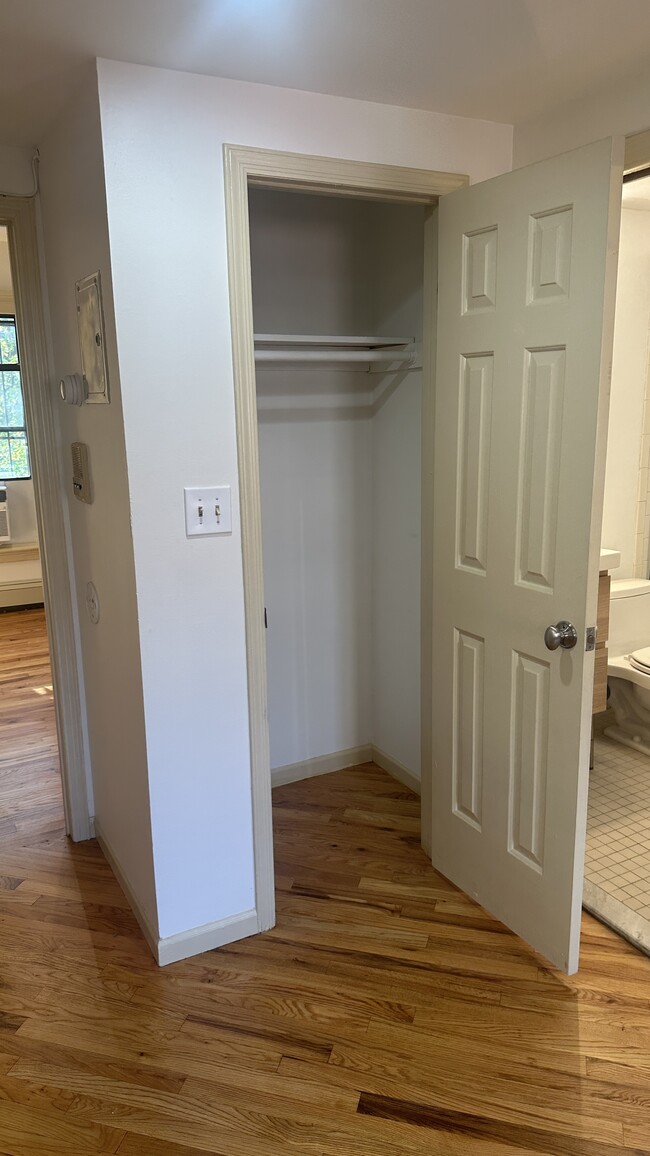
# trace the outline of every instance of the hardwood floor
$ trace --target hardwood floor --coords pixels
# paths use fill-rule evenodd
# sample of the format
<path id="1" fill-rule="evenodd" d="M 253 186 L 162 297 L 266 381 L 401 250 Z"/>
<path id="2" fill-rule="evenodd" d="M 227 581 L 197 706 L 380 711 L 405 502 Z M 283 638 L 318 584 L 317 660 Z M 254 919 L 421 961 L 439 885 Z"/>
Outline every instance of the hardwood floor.
<path id="1" fill-rule="evenodd" d="M 276 789 L 274 793 L 279 923 L 271 932 L 159 970 L 96 843 L 71 846 L 63 835 L 52 708 L 42 614 L 0 616 L 0 1154 L 15 1156 L 199 1156 L 288 1156 L 507 1156 L 511 1153 L 605 1156 L 617 1152 L 650 1154 L 650 960 L 589 917 L 585 917 L 581 972 L 570 980 L 552 971 L 524 945 L 433 871 L 418 845 L 418 799 L 372 764 Z"/>

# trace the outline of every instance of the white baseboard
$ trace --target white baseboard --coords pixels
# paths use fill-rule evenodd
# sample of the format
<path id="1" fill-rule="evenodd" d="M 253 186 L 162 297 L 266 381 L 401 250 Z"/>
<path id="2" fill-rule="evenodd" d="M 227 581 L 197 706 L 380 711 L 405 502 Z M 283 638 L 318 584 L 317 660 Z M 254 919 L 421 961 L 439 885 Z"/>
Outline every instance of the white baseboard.
<path id="1" fill-rule="evenodd" d="M 158 960 L 158 945 L 159 941 L 157 932 L 153 929 L 139 904 L 111 845 L 104 834 L 96 817 L 93 822 L 96 838 L 105 857 L 124 893 L 155 959 Z"/>
<path id="2" fill-rule="evenodd" d="M 272 786 L 278 786 L 330 773 L 368 762 L 374 762 L 398 781 L 419 795 L 421 791 L 420 779 L 405 766 L 377 747 L 369 744 L 363 746 L 351 748 L 296 763 L 273 768 L 271 772 Z"/>
<path id="3" fill-rule="evenodd" d="M 341 770 L 367 762 L 372 760 L 372 748 L 370 744 L 352 748 L 313 758 L 305 761 L 273 768 L 271 772 L 272 786 L 277 786 Z"/>
<path id="4" fill-rule="evenodd" d="M 215 949 L 229 943 L 257 934 L 259 929 L 257 911 L 251 910 L 171 936 L 158 940 L 157 961 L 161 967 L 201 953 Z"/>
<path id="5" fill-rule="evenodd" d="M 43 604 L 44 596 L 42 582 L 26 581 L 4 582 L 0 585 L 0 607 L 7 608 Z"/>
<path id="6" fill-rule="evenodd" d="M 379 748 L 372 746 L 372 761 L 374 762 L 394 778 L 419 796 L 421 792 L 421 786 L 420 779 L 402 764 L 387 754 Z"/>
<path id="7" fill-rule="evenodd" d="M 122 889 L 136 918 L 149 947 L 159 966 L 164 966 L 224 945 L 257 933 L 259 929 L 257 913 L 254 909 L 164 938 L 159 938 L 141 908 L 110 844 L 103 833 L 97 819 L 93 818 L 91 822 L 98 842 L 106 859 Z"/>

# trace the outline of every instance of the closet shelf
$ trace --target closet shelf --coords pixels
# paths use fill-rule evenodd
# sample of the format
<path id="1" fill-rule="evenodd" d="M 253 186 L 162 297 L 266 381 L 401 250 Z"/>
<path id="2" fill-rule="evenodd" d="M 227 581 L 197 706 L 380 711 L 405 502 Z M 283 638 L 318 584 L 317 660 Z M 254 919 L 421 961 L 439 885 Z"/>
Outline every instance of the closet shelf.
<path id="1" fill-rule="evenodd" d="M 261 363 L 342 364 L 413 364 L 415 358 L 414 339 L 410 337 L 400 337 L 336 335 L 262 334 L 255 334 L 255 360 Z"/>

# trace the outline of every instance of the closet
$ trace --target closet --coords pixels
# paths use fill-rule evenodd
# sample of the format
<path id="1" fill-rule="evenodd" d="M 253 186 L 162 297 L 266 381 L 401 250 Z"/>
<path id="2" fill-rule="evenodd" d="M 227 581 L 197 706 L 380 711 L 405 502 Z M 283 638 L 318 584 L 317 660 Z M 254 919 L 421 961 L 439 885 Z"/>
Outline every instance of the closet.
<path id="1" fill-rule="evenodd" d="M 271 760 L 275 782 L 374 758 L 407 781 L 420 775 L 420 587 L 421 447 L 424 206 L 254 187 L 249 190 L 249 208 L 267 638 L 268 702 Z"/>

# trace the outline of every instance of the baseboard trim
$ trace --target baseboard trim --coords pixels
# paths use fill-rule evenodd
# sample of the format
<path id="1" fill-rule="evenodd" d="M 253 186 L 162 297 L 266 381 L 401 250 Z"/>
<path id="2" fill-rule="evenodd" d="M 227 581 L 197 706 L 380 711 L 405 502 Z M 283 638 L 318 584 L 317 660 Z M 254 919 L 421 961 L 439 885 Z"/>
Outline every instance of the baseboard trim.
<path id="1" fill-rule="evenodd" d="M 372 746 L 369 744 L 351 748 L 296 763 L 278 767 L 271 770 L 271 779 L 273 787 L 341 770 L 367 762 L 372 760 Z"/>
<path id="2" fill-rule="evenodd" d="M 419 779 L 407 768 L 402 764 L 374 745 L 371 749 L 371 756 L 373 761 L 395 779 L 418 795 L 421 793 L 421 784 Z"/>
<path id="3" fill-rule="evenodd" d="M 110 867 L 125 895 L 147 943 L 155 959 L 158 960 L 158 951 L 159 941 L 158 936 L 149 923 L 137 900 L 125 874 L 113 849 L 102 830 L 98 820 L 95 816 L 93 822 L 96 839 Z"/>
<path id="4" fill-rule="evenodd" d="M 30 581 L 3 582 L 0 586 L 0 608 L 20 608 L 24 606 L 31 606 L 43 605 L 43 586 L 41 582 L 29 580 Z"/>
<path id="5" fill-rule="evenodd" d="M 254 909 L 160 939 L 148 921 L 137 900 L 115 853 L 95 817 L 91 820 L 96 838 L 108 863 L 123 891 L 136 918 L 151 952 L 159 966 L 164 966 L 219 947 L 257 933 L 259 929 L 257 913 Z"/>
<path id="6" fill-rule="evenodd" d="M 159 940 L 157 948 L 157 961 L 161 967 L 220 947 L 226 944 L 257 934 L 259 929 L 257 913 L 255 908 L 242 913 L 171 936 Z"/>

